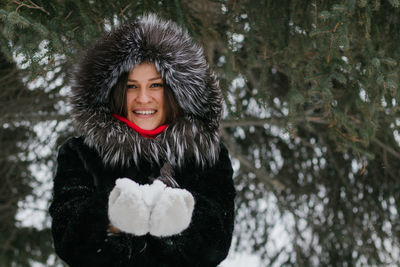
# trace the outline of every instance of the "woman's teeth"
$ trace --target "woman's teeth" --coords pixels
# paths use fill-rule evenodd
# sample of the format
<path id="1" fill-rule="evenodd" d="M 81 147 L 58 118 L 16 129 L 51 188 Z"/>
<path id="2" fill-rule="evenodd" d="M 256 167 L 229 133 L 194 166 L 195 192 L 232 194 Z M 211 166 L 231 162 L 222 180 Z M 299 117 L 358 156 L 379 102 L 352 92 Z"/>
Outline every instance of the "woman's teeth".
<path id="1" fill-rule="evenodd" d="M 153 114 L 157 111 L 151 110 L 153 111 L 134 111 L 134 113 L 135 113 L 143 115 L 148 115 Z"/>

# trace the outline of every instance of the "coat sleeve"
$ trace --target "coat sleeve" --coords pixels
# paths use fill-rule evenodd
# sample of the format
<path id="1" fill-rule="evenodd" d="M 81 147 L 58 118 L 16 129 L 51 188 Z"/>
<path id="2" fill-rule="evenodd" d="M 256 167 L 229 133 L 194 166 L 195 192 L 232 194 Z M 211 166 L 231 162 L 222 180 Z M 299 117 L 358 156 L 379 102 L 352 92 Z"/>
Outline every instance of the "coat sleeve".
<path id="1" fill-rule="evenodd" d="M 145 250 L 149 253 L 157 251 L 153 256 L 155 266 L 216 266 L 227 256 L 231 242 L 234 222 L 234 204 L 235 190 L 233 184 L 232 176 L 233 172 L 227 149 L 221 143 L 221 148 L 219 160 L 215 166 L 204 171 L 198 174 L 191 173 L 187 173 L 190 177 L 182 177 L 189 183 L 182 186 L 193 194 L 195 201 L 195 205 L 191 223 L 187 229 L 177 235 L 166 237 L 161 237 L 149 236 L 148 241 L 149 247 Z M 167 261 L 171 264 L 162 265 Z"/>
<path id="2" fill-rule="evenodd" d="M 79 152 L 73 147 L 72 142 L 67 142 L 60 148 L 57 160 L 58 164 L 56 175 L 54 179 L 53 199 L 49 209 L 50 214 L 52 218 L 52 231 L 56 253 L 67 263 L 71 266 L 124 266 L 129 262 L 132 255 L 139 253 L 145 246 L 145 237 L 136 237 L 126 234 L 111 235 L 107 233 L 109 223 L 107 213 L 107 204 L 109 192 L 100 192 L 95 189 L 93 176 L 85 168 L 84 163 L 80 158 Z"/>

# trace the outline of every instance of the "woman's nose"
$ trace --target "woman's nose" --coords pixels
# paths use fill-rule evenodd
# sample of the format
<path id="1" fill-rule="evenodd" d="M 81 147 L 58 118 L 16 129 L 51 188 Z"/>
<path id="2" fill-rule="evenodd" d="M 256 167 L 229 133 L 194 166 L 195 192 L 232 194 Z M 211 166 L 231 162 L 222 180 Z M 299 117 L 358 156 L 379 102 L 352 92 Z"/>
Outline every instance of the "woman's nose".
<path id="1" fill-rule="evenodd" d="M 151 98 L 147 89 L 140 89 L 137 96 L 136 101 L 140 103 L 145 103 L 150 102 Z"/>

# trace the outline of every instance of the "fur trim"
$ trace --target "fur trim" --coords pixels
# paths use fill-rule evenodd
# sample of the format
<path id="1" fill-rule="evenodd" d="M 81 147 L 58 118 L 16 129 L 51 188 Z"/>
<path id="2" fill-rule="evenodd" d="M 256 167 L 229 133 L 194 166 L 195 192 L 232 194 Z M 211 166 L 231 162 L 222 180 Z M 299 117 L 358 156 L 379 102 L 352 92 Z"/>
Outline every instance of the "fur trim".
<path id="1" fill-rule="evenodd" d="M 222 110 L 222 95 L 214 75 L 210 70 L 205 60 L 201 47 L 192 41 L 188 33 L 171 21 L 164 21 L 151 13 L 122 26 L 99 40 L 89 49 L 76 69 L 72 89 L 72 100 L 73 116 L 78 132 L 84 136 L 86 144 L 96 149 L 101 155 L 105 164 L 129 166 L 133 163 L 138 164 L 141 157 L 152 162 L 161 163 L 161 161 L 169 162 L 173 166 L 182 166 L 186 159 L 193 158 L 199 166 L 213 165 L 217 159 L 219 152 L 219 128 Z M 185 114 L 175 122 L 169 125 L 167 129 L 154 139 L 144 138 L 124 124 L 112 117 L 109 107 L 110 94 L 119 77 L 144 61 L 154 62 L 163 79 L 171 88 L 179 105 Z"/>

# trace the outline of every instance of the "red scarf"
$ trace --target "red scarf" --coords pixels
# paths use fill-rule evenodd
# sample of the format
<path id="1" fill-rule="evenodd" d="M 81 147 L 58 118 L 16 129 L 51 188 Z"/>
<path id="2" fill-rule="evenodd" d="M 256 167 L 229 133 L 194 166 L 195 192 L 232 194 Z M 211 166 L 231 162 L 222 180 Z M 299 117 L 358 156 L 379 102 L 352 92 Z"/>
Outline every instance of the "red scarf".
<path id="1" fill-rule="evenodd" d="M 142 136 L 148 138 L 150 138 L 154 139 L 156 135 L 157 135 L 162 132 L 167 128 L 167 125 L 162 125 L 153 130 L 146 130 L 141 128 L 126 118 L 118 115 L 117 114 L 113 114 L 113 117 L 125 123 L 131 128 L 137 132 Z"/>

